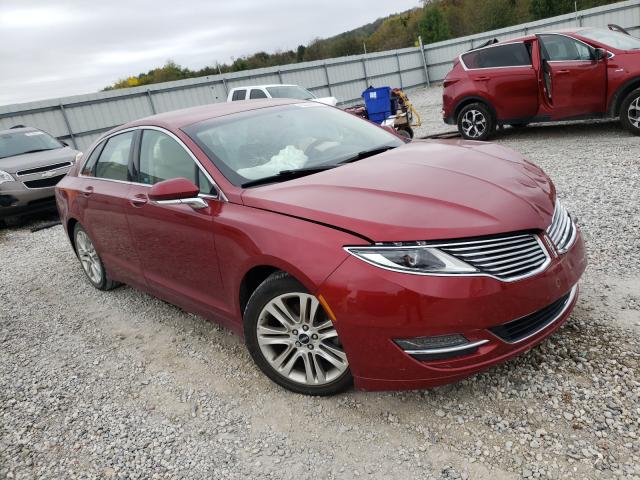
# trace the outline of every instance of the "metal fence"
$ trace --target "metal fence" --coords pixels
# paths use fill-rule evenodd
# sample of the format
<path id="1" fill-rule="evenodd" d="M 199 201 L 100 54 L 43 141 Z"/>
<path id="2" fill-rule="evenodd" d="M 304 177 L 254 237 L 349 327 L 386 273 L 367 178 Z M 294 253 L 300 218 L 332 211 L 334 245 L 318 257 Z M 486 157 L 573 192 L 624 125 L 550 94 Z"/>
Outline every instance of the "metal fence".
<path id="1" fill-rule="evenodd" d="M 613 4 L 479 34 L 431 44 L 422 48 L 410 48 L 267 68 L 210 76 L 133 88 L 4 106 L 0 106 L 0 130 L 20 123 L 42 129 L 82 150 L 86 148 L 105 131 L 126 122 L 158 113 L 199 105 L 225 101 L 229 90 L 236 87 L 254 84 L 287 83 L 303 85 L 319 96 L 335 96 L 343 106 L 360 101 L 361 92 L 369 85 L 389 85 L 409 89 L 441 81 L 451 67 L 453 59 L 459 54 L 492 38 L 502 40 L 541 31 L 584 26 L 604 26 L 613 23 L 627 27 L 633 33 L 640 33 L 640 0 L 629 0 Z"/>

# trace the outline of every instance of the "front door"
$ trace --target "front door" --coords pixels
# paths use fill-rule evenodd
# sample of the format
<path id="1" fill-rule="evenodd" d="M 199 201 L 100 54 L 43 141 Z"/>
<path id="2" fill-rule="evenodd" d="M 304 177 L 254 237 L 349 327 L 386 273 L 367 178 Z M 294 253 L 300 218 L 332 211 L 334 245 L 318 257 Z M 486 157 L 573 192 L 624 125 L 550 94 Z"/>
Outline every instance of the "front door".
<path id="1" fill-rule="evenodd" d="M 189 310 L 198 312 L 216 310 L 222 311 L 222 286 L 214 240 L 215 219 L 221 205 L 216 198 L 212 183 L 191 154 L 176 138 L 163 131 L 145 128 L 141 133 L 139 154 L 137 158 L 137 179 L 130 191 L 126 208 L 129 226 L 140 258 L 146 281 L 158 296 Z M 172 205 L 155 203 L 149 200 L 147 194 L 152 184 L 177 177 L 183 177 L 200 186 L 202 196 L 208 203 L 209 207 L 195 210 L 187 204 Z"/>
<path id="2" fill-rule="evenodd" d="M 596 60 L 594 48 L 582 42 L 567 36 L 558 34 L 539 34 L 542 64 L 542 73 L 544 77 L 545 93 L 554 120 L 602 114 L 605 110 L 607 92 L 606 71 L 606 59 Z"/>

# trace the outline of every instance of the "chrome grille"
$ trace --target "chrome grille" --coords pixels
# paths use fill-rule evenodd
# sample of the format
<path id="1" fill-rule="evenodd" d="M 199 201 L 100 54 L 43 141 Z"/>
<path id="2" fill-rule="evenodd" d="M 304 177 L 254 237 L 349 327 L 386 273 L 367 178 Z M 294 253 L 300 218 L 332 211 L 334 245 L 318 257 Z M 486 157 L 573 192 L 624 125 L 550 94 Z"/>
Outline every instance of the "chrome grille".
<path id="1" fill-rule="evenodd" d="M 19 176 L 31 175 L 32 174 L 39 173 L 47 171 L 60 169 L 65 167 L 69 167 L 74 164 L 71 162 L 64 162 L 60 163 L 57 163 L 29 169 L 20 171 L 18 171 L 16 175 Z"/>
<path id="2" fill-rule="evenodd" d="M 482 272 L 493 276 L 502 280 L 511 281 L 523 278 L 534 274 L 544 269 L 550 260 L 548 255 L 537 235 L 531 234 L 511 234 L 502 236 L 475 240 L 471 239 L 463 241 L 453 241 L 434 245 L 443 251 L 471 265 Z"/>
<path id="3" fill-rule="evenodd" d="M 576 236 L 576 227 L 570 215 L 558 199 L 556 200 L 556 204 L 551 224 L 546 230 L 549 237 L 560 254 L 565 253 L 572 245 Z"/>

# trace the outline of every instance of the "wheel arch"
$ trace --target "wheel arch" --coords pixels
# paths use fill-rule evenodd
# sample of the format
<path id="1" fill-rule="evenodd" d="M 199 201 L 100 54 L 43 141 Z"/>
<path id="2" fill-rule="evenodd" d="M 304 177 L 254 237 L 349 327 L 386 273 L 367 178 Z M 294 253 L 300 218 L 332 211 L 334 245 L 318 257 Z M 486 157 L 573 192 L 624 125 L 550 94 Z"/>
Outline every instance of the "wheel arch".
<path id="1" fill-rule="evenodd" d="M 66 227 L 66 232 L 73 249 L 77 254 L 76 249 L 76 248 L 74 236 L 73 234 L 75 227 L 79 222 L 78 220 L 72 217 L 67 220 Z"/>
<path id="2" fill-rule="evenodd" d="M 276 261 L 266 261 L 249 268 L 243 275 L 237 290 L 237 297 L 241 318 L 243 315 L 249 300 L 252 295 L 261 283 L 274 273 L 279 272 L 285 273 L 297 281 L 306 288 L 309 292 L 314 293 L 315 287 L 311 284 L 311 280 L 294 267 L 290 265 L 284 265 L 280 262 Z"/>
<path id="3" fill-rule="evenodd" d="M 466 106 L 470 104 L 477 103 L 481 103 L 487 107 L 497 122 L 497 113 L 494 107 L 489 100 L 483 97 L 477 96 L 467 96 L 460 100 L 456 105 L 454 111 L 454 120 L 457 124 L 458 120 L 458 116 L 461 110 Z"/>
<path id="4" fill-rule="evenodd" d="M 607 110 L 607 114 L 611 117 L 615 117 L 619 116 L 621 106 L 628 94 L 634 90 L 640 87 L 640 76 L 636 76 L 623 84 L 618 88 L 611 98 L 609 106 Z"/>

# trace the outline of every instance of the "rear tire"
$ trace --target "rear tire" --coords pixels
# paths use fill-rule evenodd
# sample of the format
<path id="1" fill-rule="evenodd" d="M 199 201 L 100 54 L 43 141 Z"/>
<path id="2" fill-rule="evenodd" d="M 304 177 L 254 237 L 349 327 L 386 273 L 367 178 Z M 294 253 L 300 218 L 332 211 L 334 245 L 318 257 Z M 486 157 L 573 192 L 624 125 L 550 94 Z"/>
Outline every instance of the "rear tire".
<path id="1" fill-rule="evenodd" d="M 257 365 L 272 381 L 291 391 L 307 395 L 326 396 L 342 392 L 351 387 L 353 381 L 346 356 L 339 341 L 334 325 L 315 296 L 308 293 L 304 286 L 285 272 L 276 272 L 269 276 L 251 295 L 244 313 L 244 327 L 245 341 L 250 354 Z"/>
<path id="2" fill-rule="evenodd" d="M 481 103 L 472 103 L 462 108 L 458 115 L 457 120 L 458 130 L 463 138 L 469 140 L 485 141 L 495 132 L 496 124 L 493 114 L 487 106 Z"/>
<path id="3" fill-rule="evenodd" d="M 103 291 L 110 290 L 121 284 L 110 279 L 102 261 L 97 252 L 88 234 L 80 224 L 76 223 L 73 233 L 74 244 L 75 250 L 84 272 L 91 284 L 96 288 Z"/>
<path id="4" fill-rule="evenodd" d="M 636 135 L 640 135 L 640 88 L 639 88 L 632 91 L 624 100 L 621 105 L 620 114 L 620 121 L 623 128 Z"/>

